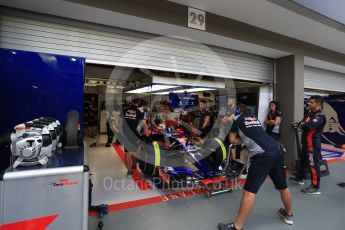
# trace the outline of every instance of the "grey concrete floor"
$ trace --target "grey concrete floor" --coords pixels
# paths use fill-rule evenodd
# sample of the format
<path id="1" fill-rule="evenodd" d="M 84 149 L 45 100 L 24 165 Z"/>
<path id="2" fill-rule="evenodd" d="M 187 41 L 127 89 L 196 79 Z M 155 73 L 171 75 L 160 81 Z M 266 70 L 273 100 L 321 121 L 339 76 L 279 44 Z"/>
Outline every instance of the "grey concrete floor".
<path id="1" fill-rule="evenodd" d="M 331 175 L 322 179 L 322 196 L 314 196 L 306 195 L 300 192 L 301 186 L 290 184 L 290 188 L 293 194 L 295 224 L 292 226 L 285 225 L 277 215 L 277 211 L 282 205 L 280 201 L 279 193 L 275 191 L 272 183 L 269 179 L 265 182 L 258 195 L 254 209 L 246 224 L 245 229 L 268 230 L 298 230 L 321 230 L 325 229 L 336 230 L 345 230 L 345 189 L 340 188 L 335 184 L 341 181 L 345 181 L 345 161 L 330 165 Z M 241 197 L 241 191 L 239 189 L 233 193 L 229 193 L 218 195 L 208 199 L 203 194 L 162 203 L 114 212 L 104 218 L 104 229 L 130 230 L 134 229 L 147 230 L 171 230 L 175 229 L 198 230 L 210 230 L 217 229 L 217 223 L 233 220 L 237 212 Z M 98 219 L 95 217 L 89 217 L 89 230 L 97 229 L 97 223 Z"/>
<path id="2" fill-rule="evenodd" d="M 123 163 L 113 147 L 105 148 L 106 139 L 106 135 L 99 135 L 96 139 L 86 138 L 88 145 L 97 139 L 97 147 L 88 148 L 88 163 L 92 176 L 93 185 L 92 202 L 93 205 L 98 205 L 104 203 L 109 204 L 113 204 L 148 198 L 150 197 L 162 195 L 162 191 L 158 190 L 146 190 L 144 191 L 139 189 L 131 178 L 126 178 L 127 170 L 124 163 Z M 135 189 L 125 189 L 129 187 Z M 124 189 L 119 189 L 123 187 Z"/>

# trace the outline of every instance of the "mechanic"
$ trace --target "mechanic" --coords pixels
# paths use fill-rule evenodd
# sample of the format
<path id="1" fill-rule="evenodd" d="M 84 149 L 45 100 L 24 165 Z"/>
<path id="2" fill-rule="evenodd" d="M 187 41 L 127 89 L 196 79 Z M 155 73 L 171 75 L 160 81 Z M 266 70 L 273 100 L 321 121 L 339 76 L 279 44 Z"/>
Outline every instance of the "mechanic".
<path id="1" fill-rule="evenodd" d="M 191 114 L 186 110 L 182 110 L 178 119 L 177 123 L 175 127 L 175 130 L 179 130 L 178 129 L 182 130 L 185 136 L 190 136 L 190 128 L 193 122 Z"/>
<path id="2" fill-rule="evenodd" d="M 96 137 L 96 133 L 97 127 L 96 129 L 97 123 L 97 110 L 96 99 L 93 95 L 90 100 L 91 101 L 86 101 L 85 103 L 87 107 L 87 109 L 85 113 L 87 114 L 87 126 L 88 136 L 92 138 L 94 138 Z"/>
<path id="3" fill-rule="evenodd" d="M 227 101 L 227 105 L 226 114 L 221 118 L 220 123 L 220 127 L 219 134 L 218 138 L 223 141 L 227 149 L 230 145 L 229 140 L 227 136 L 232 126 L 233 122 L 235 119 L 235 115 L 236 103 L 234 99 L 230 97 L 229 97 Z M 234 145 L 230 150 L 230 158 L 231 156 L 230 166 L 234 169 L 236 168 L 235 164 L 238 162 L 235 160 L 240 158 L 240 155 L 236 153 L 240 153 L 240 151 L 236 151 L 237 146 Z"/>
<path id="4" fill-rule="evenodd" d="M 292 205 L 292 201 L 291 194 L 287 186 L 286 179 L 286 175 L 283 166 L 283 154 L 277 142 L 265 132 L 260 122 L 247 108 L 248 107 L 241 103 L 240 108 L 241 115 L 237 116 L 231 128 L 229 135 L 230 143 L 238 145 L 243 144 L 248 148 L 250 156 L 250 166 L 247 177 L 246 182 L 244 186 L 241 204 L 237 217 L 233 223 L 227 224 L 218 223 L 218 230 L 231 230 L 242 229 L 248 216 L 253 208 L 256 196 L 257 193 L 268 175 L 269 175 L 274 184 L 276 189 L 280 191 L 282 201 L 285 208 L 281 208 L 278 212 L 286 224 L 293 224 Z"/>
<path id="5" fill-rule="evenodd" d="M 116 143 L 118 143 L 118 135 L 120 131 L 119 128 L 119 114 L 114 110 L 116 109 L 112 109 L 106 122 L 107 134 L 107 140 L 106 147 L 111 147 L 111 145 L 113 141 L 114 135 L 116 139 Z"/>
<path id="6" fill-rule="evenodd" d="M 266 128 L 266 133 L 270 135 L 272 137 L 277 141 L 279 141 L 280 133 L 280 126 L 282 119 L 282 114 L 279 110 L 279 102 L 277 101 L 271 101 L 269 105 L 269 112 L 266 118 L 265 123 L 267 127 Z"/>
<path id="7" fill-rule="evenodd" d="M 158 129 L 163 126 L 166 126 L 166 123 L 168 119 L 168 114 L 171 112 L 170 107 L 168 101 L 162 101 L 160 104 L 160 110 L 155 116 L 152 124 L 155 129 Z"/>
<path id="8" fill-rule="evenodd" d="M 199 102 L 199 106 L 200 110 L 199 115 L 199 120 L 198 127 L 201 133 L 200 134 L 198 137 L 198 140 L 202 143 L 204 142 L 204 138 L 208 135 L 211 130 L 213 126 L 214 120 L 214 114 L 210 108 L 209 109 L 205 99 L 200 99 Z"/>
<path id="9" fill-rule="evenodd" d="M 139 124 L 137 128 L 137 130 L 140 135 L 143 134 L 144 130 L 144 123 L 148 122 L 150 117 L 151 116 L 149 107 L 148 106 L 148 102 L 144 100 L 140 100 L 140 105 L 139 103 L 138 108 L 142 114 L 142 122 L 139 122 Z"/>
<path id="10" fill-rule="evenodd" d="M 300 123 L 299 126 L 303 131 L 301 140 L 302 142 L 302 155 L 300 161 L 300 166 L 296 176 L 289 179 L 292 181 L 300 185 L 304 185 L 304 180 L 307 168 L 310 170 L 311 180 L 311 185 L 307 187 L 302 189 L 301 191 L 307 194 L 317 195 L 321 195 L 320 186 L 320 161 L 322 160 L 321 149 L 321 139 L 326 121 L 325 115 L 322 110 L 323 100 L 322 96 L 313 96 L 309 98 L 308 106 L 309 104 L 310 111 Z"/>
<path id="11" fill-rule="evenodd" d="M 142 120 L 143 115 L 139 109 L 138 110 L 139 99 L 133 99 L 131 104 L 127 107 L 123 108 L 123 120 L 121 129 L 121 135 L 120 142 L 124 145 L 125 153 L 125 160 L 126 166 L 128 170 L 127 177 L 131 177 L 137 167 L 138 143 L 140 140 L 140 135 L 138 132 L 138 127 Z"/>

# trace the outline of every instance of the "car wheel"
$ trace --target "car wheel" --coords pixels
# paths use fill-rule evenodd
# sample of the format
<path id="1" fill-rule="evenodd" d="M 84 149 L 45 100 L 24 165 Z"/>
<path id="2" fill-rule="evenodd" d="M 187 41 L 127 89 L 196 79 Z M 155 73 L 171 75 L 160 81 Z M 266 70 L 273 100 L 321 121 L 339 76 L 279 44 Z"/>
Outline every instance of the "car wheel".
<path id="1" fill-rule="evenodd" d="M 139 163 L 139 167 L 144 175 L 149 176 L 157 176 L 158 172 L 157 167 L 162 166 L 164 166 L 165 161 L 166 161 L 165 157 L 166 155 L 164 150 L 159 146 L 158 142 L 154 141 L 151 143 L 146 143 L 141 146 L 140 157 Z"/>
<path id="2" fill-rule="evenodd" d="M 203 146 L 203 150 L 206 160 L 214 169 L 218 169 L 221 164 L 226 160 L 228 153 L 228 151 L 226 147 L 222 141 L 218 138 L 213 138 L 206 141 Z"/>

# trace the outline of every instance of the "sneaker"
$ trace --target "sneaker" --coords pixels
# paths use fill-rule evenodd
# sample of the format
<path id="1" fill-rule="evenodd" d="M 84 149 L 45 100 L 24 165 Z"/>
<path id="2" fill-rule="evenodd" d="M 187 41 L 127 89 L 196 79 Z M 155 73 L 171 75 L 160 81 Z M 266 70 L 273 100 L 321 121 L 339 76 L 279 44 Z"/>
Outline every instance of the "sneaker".
<path id="1" fill-rule="evenodd" d="M 90 147 L 96 147 L 97 146 L 97 142 L 93 142 L 93 143 L 88 146 Z"/>
<path id="2" fill-rule="evenodd" d="M 218 229 L 221 230 L 242 230 L 240 229 L 236 229 L 234 223 L 225 224 L 221 223 L 218 224 Z"/>
<path id="3" fill-rule="evenodd" d="M 341 183 L 336 184 L 342 188 L 345 188 L 345 183 L 343 182 L 339 182 Z"/>
<path id="4" fill-rule="evenodd" d="M 292 182 L 296 183 L 300 185 L 304 185 L 305 184 L 303 179 L 299 179 L 296 177 L 291 177 L 288 179 Z"/>
<path id="5" fill-rule="evenodd" d="M 127 173 L 127 177 L 130 178 L 131 178 L 133 173 L 135 172 L 133 171 L 128 171 Z"/>
<path id="6" fill-rule="evenodd" d="M 308 186 L 310 187 L 303 188 L 301 191 L 304 193 L 312 195 L 320 195 L 321 193 L 320 189 L 318 188 L 312 187 L 314 186 Z"/>
<path id="7" fill-rule="evenodd" d="M 282 209 L 279 209 L 278 213 L 283 219 L 286 224 L 293 225 L 293 215 L 290 215 L 286 214 L 285 209 L 281 208 Z"/>
<path id="8" fill-rule="evenodd" d="M 111 144 L 110 143 L 106 143 L 105 147 L 106 146 L 107 147 L 111 147 Z"/>

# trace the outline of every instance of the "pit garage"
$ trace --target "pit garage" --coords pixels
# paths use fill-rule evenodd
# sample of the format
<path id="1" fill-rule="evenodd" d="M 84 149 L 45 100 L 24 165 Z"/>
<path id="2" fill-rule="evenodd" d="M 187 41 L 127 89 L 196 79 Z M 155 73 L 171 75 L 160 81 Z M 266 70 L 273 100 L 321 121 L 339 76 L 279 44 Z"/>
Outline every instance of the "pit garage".
<path id="1" fill-rule="evenodd" d="M 221 173 L 218 168 L 227 155 L 228 147 L 224 145 L 224 135 L 220 138 L 221 119 L 229 113 L 236 110 L 236 101 L 248 104 L 251 111 L 256 114 L 259 110 L 259 97 L 264 97 L 268 106 L 270 93 L 260 95 L 260 88 L 268 89 L 272 87 L 269 83 L 263 83 L 226 79 L 209 76 L 201 76 L 190 74 L 124 67 L 87 64 L 86 69 L 84 105 L 89 105 L 91 101 L 85 101 L 92 97 L 97 98 L 95 106 L 100 118 L 97 122 L 97 136 L 86 135 L 89 146 L 89 156 L 90 167 L 93 172 L 93 205 L 105 203 L 112 204 L 135 201 L 139 198 L 148 198 L 171 193 L 173 190 L 157 190 L 152 177 L 158 175 L 153 166 L 158 157 L 154 154 L 159 154 L 159 160 L 168 166 L 186 167 L 187 160 L 193 171 L 199 171 L 202 175 L 197 178 L 188 169 L 184 170 L 190 181 L 183 181 L 184 184 L 196 188 L 195 180 L 200 180 L 211 177 L 212 173 Z M 121 141 L 114 139 L 112 145 L 107 147 L 106 123 L 111 112 L 109 108 L 113 109 L 119 120 L 121 111 L 126 105 L 139 97 L 140 101 L 138 108 L 146 114 L 152 135 L 144 137 L 152 141 L 144 147 L 152 159 L 148 160 L 146 155 L 138 158 L 144 161 L 140 163 L 132 176 L 128 178 L 124 150 Z M 199 100 L 205 100 L 208 107 L 213 110 L 212 127 L 209 131 L 208 143 L 210 139 L 216 147 L 216 164 L 211 167 L 218 170 L 206 172 L 195 167 L 195 158 L 188 153 L 185 143 L 189 141 L 196 143 L 201 141 L 197 139 L 199 114 L 200 110 L 199 105 Z M 118 186 L 119 181 L 124 188 L 135 186 L 134 190 L 129 192 L 125 189 L 117 189 L 115 197 L 113 192 L 108 192 L 114 190 L 114 182 Z M 164 143 L 158 153 L 152 143 Z M 163 134 L 169 130 L 171 137 L 164 139 Z M 214 152 L 209 150 L 199 155 L 207 156 Z M 163 128 L 159 128 L 161 115 L 164 121 Z M 197 143 L 197 149 L 203 149 L 202 143 Z M 180 151 L 168 154 L 170 148 Z M 167 164 L 167 155 L 172 165 Z M 246 161 L 245 153 L 242 160 Z M 120 74 L 120 79 L 114 73 Z M 175 141 L 168 140 L 175 137 Z M 183 148 L 184 152 L 179 150 Z"/>
<path id="2" fill-rule="evenodd" d="M 6 78 L 1 93 L 1 104 L 9 110 L 4 115 L 5 122 L 1 129 L 5 136 L 1 141 L 2 166 L 5 170 L 0 182 L 0 196 L 4 204 L 0 212 L 1 224 L 23 223 L 27 220 L 47 223 L 43 229 L 51 223 L 54 228 L 88 229 L 104 228 L 111 229 L 160 229 L 164 228 L 211 229 L 214 224 L 236 214 L 248 165 L 248 154 L 246 149 L 236 148 L 238 167 L 229 168 L 231 147 L 225 142 L 229 128 L 222 127 L 222 119 L 229 115 L 238 115 L 237 104 L 244 103 L 263 123 L 268 112 L 269 102 L 275 98 L 276 80 L 276 63 L 274 59 L 256 54 L 210 45 L 205 45 L 193 40 L 179 37 L 160 36 L 142 32 L 60 19 L 57 23 L 52 20 L 40 20 L 35 17 L 6 16 L 1 16 L 1 67 Z M 305 67 L 305 98 L 315 93 L 343 99 L 343 86 L 335 79 L 341 79 L 338 74 Z M 333 191 L 332 185 L 342 180 L 343 166 L 335 163 L 331 170 L 331 179 L 324 182 L 324 192 L 334 195 L 318 200 L 312 204 L 302 197 L 298 187 L 290 187 L 297 199 L 295 216 L 307 216 L 303 208 L 317 209 L 322 216 L 331 212 L 318 207 L 342 201 L 342 193 Z M 280 222 L 275 213 L 269 213 L 259 208 L 265 206 L 275 211 L 279 197 L 273 193 L 271 181 L 267 180 L 263 187 L 262 198 L 257 205 L 257 216 L 248 222 L 251 227 L 263 222 L 258 229 L 276 228 Z M 114 131 L 111 120 L 117 128 L 123 127 L 124 110 L 134 104 L 141 113 L 139 136 Z M 126 165 L 127 151 L 125 142 L 128 138 L 137 150 L 138 166 L 129 174 Z M 330 162 L 341 162 L 344 158 L 338 144 L 333 141 L 323 149 L 332 156 Z M 211 115 L 209 129 L 203 137 L 201 110 L 206 108 Z M 329 125 L 331 135 L 344 132 L 333 112 L 333 123 Z M 332 211 L 333 216 L 324 223 L 342 219 L 342 209 L 337 206 Z M 318 224 L 307 218 L 300 218 L 300 223 L 316 228 Z M 328 81 L 318 82 L 314 80 L 324 78 L 325 74 L 333 77 L 330 85 Z M 36 147 L 44 145 L 45 149 L 35 152 Z M 29 195 L 23 196 L 21 191 L 28 191 Z M 13 208 L 22 205 L 26 208 Z M 49 137 L 45 143 L 43 137 Z"/>
<path id="3" fill-rule="evenodd" d="M 159 165 L 158 158 L 163 161 L 164 157 L 158 156 L 149 161 L 150 165 L 146 165 L 144 160 L 129 178 L 125 164 L 125 155 L 121 140 L 118 144 L 116 138 L 107 148 L 106 124 L 112 110 L 119 116 L 124 105 L 132 102 L 134 98 L 140 99 L 142 106 L 146 106 L 151 118 L 160 113 L 163 105 L 167 106 L 170 114 L 166 116 L 166 122 L 171 122 L 175 126 L 184 112 L 190 112 L 190 132 L 197 133 L 199 103 L 202 99 L 209 109 L 213 109 L 214 115 L 208 140 L 196 140 L 200 142 L 211 140 L 215 148 L 208 151 L 207 156 L 217 152 L 213 160 L 212 171 L 209 165 L 203 167 L 205 173 L 196 179 L 195 168 L 182 169 L 187 173 L 182 182 L 188 184 L 192 176 L 192 181 L 211 178 L 224 172 L 218 167 L 226 159 L 228 149 L 223 143 L 224 138 L 219 140 L 220 118 L 237 109 L 234 104 L 238 101 L 248 104 L 253 113 L 265 115 L 268 103 L 272 97 L 273 75 L 273 60 L 262 56 L 211 46 L 206 46 L 193 41 L 170 37 L 158 37 L 148 34 L 120 29 L 94 28 L 9 16 L 4 16 L 1 20 L 3 26 L 2 41 L 2 54 L 7 75 L 15 76 L 4 87 L 9 90 L 13 88 L 17 81 L 22 81 L 23 73 L 35 77 L 26 78 L 21 90 L 31 97 L 23 97 L 22 108 L 26 108 L 27 114 L 22 114 L 23 118 L 7 116 L 8 124 L 2 132 L 9 134 L 14 126 L 51 115 L 60 121 L 64 130 L 70 125 L 75 133 L 85 133 L 84 143 L 77 142 L 84 149 L 78 158 L 73 154 L 63 154 L 67 159 L 56 159 L 57 164 L 48 161 L 47 165 L 53 168 L 52 178 L 46 182 L 53 188 L 61 186 L 71 188 L 77 184 L 83 187 L 76 195 L 84 198 L 78 207 L 82 212 L 81 222 L 74 218 L 76 227 L 81 223 L 85 226 L 87 203 L 91 206 L 90 216 L 96 216 L 103 204 L 113 205 L 111 209 L 116 209 L 125 204 L 132 204 L 135 208 L 138 203 L 153 200 L 160 201 L 169 195 L 176 196 L 176 191 L 156 189 L 160 187 L 147 174 L 156 174 L 154 166 Z M 79 182 L 69 177 L 70 170 L 64 177 L 60 176 L 59 167 L 78 166 L 83 179 Z M 21 215 L 6 216 L 4 222 L 30 218 L 29 213 L 24 210 Z M 177 153 L 175 166 L 193 164 L 193 158 L 188 162 Z M 75 110 L 78 114 L 73 126 L 68 122 L 67 115 L 70 110 Z M 52 103 L 58 105 L 52 110 L 46 111 L 44 116 L 38 107 Z M 193 189 L 184 191 L 188 196 L 205 192 L 193 185 Z M 187 148 L 187 141 L 175 136 L 175 140 L 181 139 L 177 145 L 170 148 Z M 67 148 L 61 145 L 52 155 L 60 156 L 57 152 L 65 153 Z M 28 166 L 18 166 L 21 171 L 37 170 Z M 196 158 L 201 158 L 202 143 L 197 148 Z M 9 188 L 8 177 L 5 172 L 4 188 Z M 65 209 L 61 218 L 73 218 Z M 9 197 L 11 189 L 5 189 L 4 196 Z M 90 174 L 90 185 L 85 178 L 86 174 Z M 40 100 L 33 100 L 36 95 L 45 98 Z M 66 48 L 66 38 L 70 46 L 76 49 Z M 158 149 L 154 144 L 150 144 L 151 150 Z M 152 153 L 156 156 L 157 151 L 147 151 L 147 155 Z M 68 156 L 73 156 L 74 162 L 68 161 Z M 86 193 L 84 186 L 89 186 L 90 190 Z M 51 216 L 49 220 L 54 221 L 57 216 Z M 11 165 L 13 159 L 5 158 Z M 14 173 L 12 167 L 7 175 Z M 12 104 L 11 100 L 7 100 L 5 104 Z M 64 93 L 57 90 L 64 87 Z M 67 203 L 60 203 L 62 208 Z M 40 210 L 46 209 L 44 204 Z M 5 145 L 6 153 L 9 146 Z M 14 109 L 9 114 L 16 113 Z M 28 201 L 23 197 L 23 203 Z M 170 145 L 175 142 L 170 140 Z"/>

